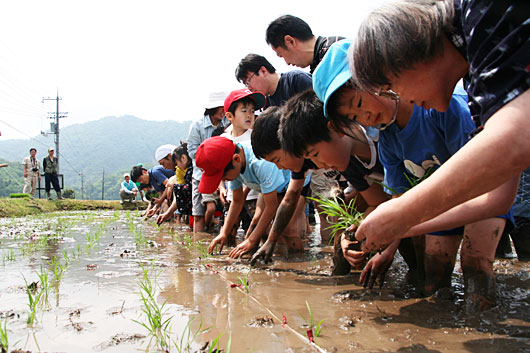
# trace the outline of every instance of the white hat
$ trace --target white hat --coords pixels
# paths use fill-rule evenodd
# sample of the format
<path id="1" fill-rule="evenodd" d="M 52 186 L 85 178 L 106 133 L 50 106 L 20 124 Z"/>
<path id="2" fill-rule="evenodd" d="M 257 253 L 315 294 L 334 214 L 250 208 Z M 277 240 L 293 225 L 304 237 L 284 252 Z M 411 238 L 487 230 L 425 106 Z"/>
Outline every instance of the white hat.
<path id="1" fill-rule="evenodd" d="M 206 102 L 205 109 L 211 109 L 224 106 L 224 102 L 227 96 L 227 92 L 214 92 L 209 95 L 209 98 L 207 104 Z"/>
<path id="2" fill-rule="evenodd" d="M 158 161 L 159 161 L 165 157 L 169 154 L 171 154 L 177 146 L 169 144 L 165 144 L 158 147 L 155 152 L 155 160 Z"/>
<path id="3" fill-rule="evenodd" d="M 125 173 L 123 176 L 124 178 L 129 177 L 130 179 L 130 174 L 129 173 Z"/>
<path id="4" fill-rule="evenodd" d="M 51 145 L 48 149 L 48 151 L 54 151 L 54 147 L 52 146 Z"/>

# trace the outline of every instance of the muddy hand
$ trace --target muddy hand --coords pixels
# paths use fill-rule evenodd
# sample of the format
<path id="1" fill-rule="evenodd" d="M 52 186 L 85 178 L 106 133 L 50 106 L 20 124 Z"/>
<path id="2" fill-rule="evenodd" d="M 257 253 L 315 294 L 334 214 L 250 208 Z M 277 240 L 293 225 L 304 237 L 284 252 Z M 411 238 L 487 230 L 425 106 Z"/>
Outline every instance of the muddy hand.
<path id="1" fill-rule="evenodd" d="M 272 241 L 267 240 L 258 250 L 252 257 L 250 262 L 251 266 L 254 266 L 258 259 L 262 259 L 265 264 L 272 262 L 272 256 L 275 246 L 275 242 L 270 242 Z"/>
<path id="2" fill-rule="evenodd" d="M 399 197 L 385 202 L 381 204 L 364 219 L 359 226 L 356 233 L 356 238 L 361 241 L 367 239 L 362 250 L 368 253 L 385 247 L 395 240 L 402 238 L 415 223 L 416 220 L 414 215 L 408 212 L 404 212 L 401 201 L 403 197 Z"/>
<path id="3" fill-rule="evenodd" d="M 222 234 L 219 234 L 217 237 L 212 240 L 209 246 L 208 250 L 209 254 L 213 254 L 218 244 L 220 246 L 219 249 L 219 253 L 221 252 L 227 240 L 227 237 Z"/>
<path id="4" fill-rule="evenodd" d="M 229 257 L 234 258 L 238 258 L 247 253 L 252 251 L 255 247 L 255 244 L 248 239 L 245 239 L 244 241 L 235 248 L 229 253 Z"/>
<path id="5" fill-rule="evenodd" d="M 377 279 L 378 279 L 379 287 L 382 288 L 384 281 L 386 273 L 392 262 L 393 257 L 389 258 L 383 254 L 376 254 L 370 259 L 364 268 L 361 274 L 360 279 L 360 283 L 364 288 L 368 287 L 372 289 Z"/>
<path id="6" fill-rule="evenodd" d="M 365 255 L 360 249 L 360 242 L 353 240 L 354 241 L 348 240 L 352 237 L 352 233 L 345 232 L 345 233 L 341 235 L 341 247 L 343 252 L 343 256 L 350 265 L 356 269 L 359 269 L 365 262 Z"/>

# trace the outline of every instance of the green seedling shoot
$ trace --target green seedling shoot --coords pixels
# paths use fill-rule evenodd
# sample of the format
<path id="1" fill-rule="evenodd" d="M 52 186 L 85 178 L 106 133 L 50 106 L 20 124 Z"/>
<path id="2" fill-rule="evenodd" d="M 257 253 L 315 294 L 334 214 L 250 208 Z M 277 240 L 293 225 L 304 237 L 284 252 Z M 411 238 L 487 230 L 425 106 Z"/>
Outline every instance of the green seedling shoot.
<path id="1" fill-rule="evenodd" d="M 341 233 L 353 225 L 359 225 L 363 218 L 363 214 L 357 211 L 354 206 L 355 202 L 355 198 L 351 200 L 347 205 L 344 200 L 334 197 L 331 199 L 327 199 L 320 196 L 316 198 L 307 197 L 309 199 L 319 203 L 320 208 L 326 216 L 326 218 L 331 225 L 325 229 L 331 229 L 331 236 L 329 244 L 332 244 L 335 236 Z"/>
<path id="2" fill-rule="evenodd" d="M 7 333 L 7 317 L 4 321 L 4 323 L 3 328 L 1 324 L 0 325 L 0 352 L 3 353 L 7 353 L 9 348 L 9 345 Z"/>
<path id="3" fill-rule="evenodd" d="M 305 319 L 306 318 L 301 315 L 300 315 L 304 320 L 308 326 L 307 335 L 310 342 L 313 342 L 313 328 L 314 330 L 314 335 L 315 337 L 319 337 L 321 332 L 322 327 L 321 327 L 323 320 L 320 320 L 315 327 L 315 322 L 313 313 L 309 304 L 307 300 L 306 301 L 306 305 L 309 315 L 309 321 Z"/>
<path id="4" fill-rule="evenodd" d="M 206 328 L 202 328 L 203 323 L 202 318 L 197 329 L 193 333 L 191 326 L 196 317 L 192 317 L 187 323 L 185 327 L 179 341 L 177 336 L 177 340 L 173 341 L 178 352 L 181 353 L 185 352 L 189 352 L 191 348 L 191 345 L 195 340 L 198 335 L 208 332 L 212 328 L 210 327 Z"/>
<path id="5" fill-rule="evenodd" d="M 148 268 L 141 265 L 143 272 L 143 278 L 139 281 L 141 301 L 143 305 L 142 310 L 148 320 L 145 322 L 134 320 L 133 321 L 139 324 L 148 330 L 149 334 L 155 339 L 160 350 L 165 351 L 169 349 L 170 341 L 171 322 L 172 316 L 167 317 L 167 311 L 165 307 L 167 300 L 160 306 L 156 300 L 157 281 L 158 273 L 151 274 Z M 150 279 L 152 275 L 154 279 Z"/>
<path id="6" fill-rule="evenodd" d="M 249 293 L 249 287 L 248 276 L 250 272 L 250 270 L 244 275 L 246 276 L 242 277 L 238 276 L 238 278 L 240 282 L 241 285 L 244 289 L 247 294 Z"/>
<path id="7" fill-rule="evenodd" d="M 27 324 L 32 325 L 34 324 L 38 303 L 39 303 L 43 294 L 43 290 L 39 291 L 35 283 L 28 284 L 24 278 L 26 285 L 26 292 L 28 296 L 28 309 L 29 309 L 28 313 Z"/>

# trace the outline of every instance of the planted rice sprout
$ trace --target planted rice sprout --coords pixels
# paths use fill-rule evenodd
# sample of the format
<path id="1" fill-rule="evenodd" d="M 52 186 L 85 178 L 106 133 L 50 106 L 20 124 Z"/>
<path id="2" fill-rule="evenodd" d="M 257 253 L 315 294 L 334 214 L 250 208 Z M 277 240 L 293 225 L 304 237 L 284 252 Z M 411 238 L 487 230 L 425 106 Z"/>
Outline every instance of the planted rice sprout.
<path id="1" fill-rule="evenodd" d="M 323 320 L 320 320 L 315 326 L 315 322 L 313 313 L 309 304 L 307 300 L 306 301 L 306 305 L 309 315 L 309 320 L 307 320 L 302 315 L 302 317 L 308 326 L 308 328 L 306 332 L 308 338 L 310 342 L 314 342 L 313 339 L 313 328 L 314 330 L 314 335 L 315 337 L 319 337 L 321 332 L 321 327 Z"/>
<path id="2" fill-rule="evenodd" d="M 212 328 L 210 327 L 206 328 L 202 328 L 203 323 L 202 318 L 197 329 L 193 331 L 191 326 L 194 321 L 197 317 L 192 317 L 187 323 L 183 330 L 182 334 L 179 339 L 177 334 L 177 338 L 174 342 L 176 348 L 179 353 L 190 352 L 192 344 L 199 335 L 207 332 Z"/>
<path id="3" fill-rule="evenodd" d="M 238 278 L 240 282 L 241 285 L 244 289 L 247 294 L 249 293 L 249 285 L 248 276 L 250 272 L 250 270 L 244 275 L 246 276 L 242 277 L 238 276 Z"/>
<path id="4" fill-rule="evenodd" d="M 61 281 L 65 271 L 66 271 L 67 265 L 66 263 L 64 264 L 63 265 L 57 257 L 58 256 L 53 256 L 52 260 L 48 262 L 51 267 L 54 276 L 54 280 L 57 285 L 60 284 Z"/>
<path id="5" fill-rule="evenodd" d="M 9 348 L 9 345 L 7 331 L 7 318 L 4 319 L 3 328 L 0 322 L 0 352 L 3 353 L 7 353 Z"/>
<path id="6" fill-rule="evenodd" d="M 145 322 L 134 320 L 132 320 L 147 329 L 151 337 L 154 338 L 159 349 L 163 351 L 168 351 L 170 346 L 171 320 L 173 316 L 167 317 L 167 311 L 165 307 L 167 300 L 161 304 L 160 306 L 156 300 L 157 284 L 158 272 L 150 273 L 148 268 L 141 265 L 143 273 L 142 279 L 139 281 L 141 301 L 143 305 L 142 311 L 146 318 Z"/>
<path id="7" fill-rule="evenodd" d="M 42 292 L 43 292 L 42 301 L 41 305 L 45 308 L 49 306 L 49 299 L 48 301 L 49 293 L 49 272 L 42 266 L 41 265 L 40 270 L 40 271 L 37 275 L 39 279 L 39 284 L 40 282 Z"/>
<path id="8" fill-rule="evenodd" d="M 208 353 L 215 353 L 222 352 L 222 349 L 220 349 L 220 339 L 222 335 L 223 334 L 219 334 L 211 343 L 208 347 Z M 229 338 L 228 340 L 226 350 L 225 348 L 226 353 L 230 353 L 231 341 L 231 334 L 229 334 Z"/>
<path id="9" fill-rule="evenodd" d="M 329 244 L 332 244 L 335 236 L 343 232 L 351 226 L 360 224 L 363 218 L 363 214 L 357 211 L 354 206 L 355 202 L 355 198 L 351 200 L 347 205 L 344 200 L 334 197 L 330 199 L 324 198 L 320 194 L 318 198 L 307 197 L 317 203 L 318 202 L 321 210 L 326 216 L 326 218 L 330 224 L 326 229 L 331 229 Z"/>
<path id="10" fill-rule="evenodd" d="M 27 324 L 32 326 L 34 323 L 38 305 L 40 301 L 43 294 L 42 290 L 38 291 L 38 286 L 34 281 L 29 285 L 24 277 L 26 285 L 26 292 L 28 296 L 28 313 Z"/>

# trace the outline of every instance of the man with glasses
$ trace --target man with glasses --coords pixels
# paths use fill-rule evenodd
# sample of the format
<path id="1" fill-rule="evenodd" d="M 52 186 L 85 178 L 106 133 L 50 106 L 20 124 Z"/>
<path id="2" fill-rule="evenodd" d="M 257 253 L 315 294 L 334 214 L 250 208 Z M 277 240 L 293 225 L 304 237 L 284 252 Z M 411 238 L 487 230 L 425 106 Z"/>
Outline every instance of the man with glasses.
<path id="1" fill-rule="evenodd" d="M 267 102 L 265 108 L 272 106 L 281 106 L 292 96 L 307 89 L 312 87 L 312 79 L 310 74 L 300 70 L 293 70 L 281 74 L 276 72 L 276 70 L 265 57 L 251 53 L 241 60 L 236 70 L 236 79 L 247 87 L 253 92 L 260 92 L 267 96 Z"/>

